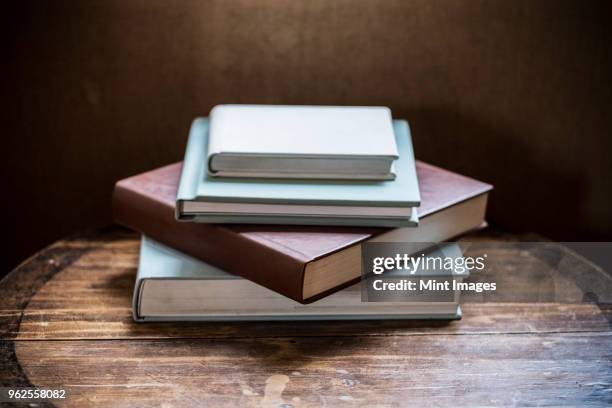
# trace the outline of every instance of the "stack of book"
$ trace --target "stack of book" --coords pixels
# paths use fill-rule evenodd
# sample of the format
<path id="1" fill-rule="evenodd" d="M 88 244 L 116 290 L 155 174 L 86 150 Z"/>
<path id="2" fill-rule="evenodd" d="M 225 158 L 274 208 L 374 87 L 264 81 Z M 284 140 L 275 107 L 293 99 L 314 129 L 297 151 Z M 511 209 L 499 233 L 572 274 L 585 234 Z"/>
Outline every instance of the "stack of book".
<path id="1" fill-rule="evenodd" d="M 458 300 L 434 303 L 388 302 L 362 302 L 359 281 L 361 277 L 361 244 L 365 242 L 443 242 L 484 226 L 489 185 L 415 160 L 409 126 L 405 120 L 393 120 L 387 107 L 344 107 L 221 105 L 214 108 L 208 118 L 196 118 L 191 127 L 184 161 L 118 181 L 112 198 L 115 221 L 143 233 L 133 307 L 136 321 L 193 320 L 256 320 L 426 318 L 455 318 L 459 316 Z"/>

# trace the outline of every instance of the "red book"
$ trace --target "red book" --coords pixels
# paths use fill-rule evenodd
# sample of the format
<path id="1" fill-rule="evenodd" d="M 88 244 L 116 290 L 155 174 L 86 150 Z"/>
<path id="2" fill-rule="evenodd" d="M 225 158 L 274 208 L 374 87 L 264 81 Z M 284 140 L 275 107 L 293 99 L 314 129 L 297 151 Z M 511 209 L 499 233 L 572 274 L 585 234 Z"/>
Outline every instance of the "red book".
<path id="1" fill-rule="evenodd" d="M 421 196 L 421 205 L 418 209 L 419 227 L 388 228 L 296 226 L 262 225 L 206 224 L 175 221 L 175 199 L 181 171 L 181 163 L 169 165 L 116 182 L 113 198 L 113 209 L 115 221 L 187 254 L 216 266 L 230 273 L 241 276 L 302 303 L 308 303 L 359 280 L 361 273 L 361 243 L 370 240 L 385 242 L 443 242 L 484 225 L 487 196 L 493 186 L 422 162 L 416 162 Z"/>

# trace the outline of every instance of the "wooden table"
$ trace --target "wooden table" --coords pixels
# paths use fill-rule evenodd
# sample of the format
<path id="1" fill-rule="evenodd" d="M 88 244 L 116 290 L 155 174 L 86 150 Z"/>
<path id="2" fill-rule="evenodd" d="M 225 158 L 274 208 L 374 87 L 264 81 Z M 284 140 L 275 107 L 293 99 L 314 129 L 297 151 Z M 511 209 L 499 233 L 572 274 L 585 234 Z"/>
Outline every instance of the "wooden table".
<path id="1" fill-rule="evenodd" d="M 71 399 L 55 405 L 141 406 L 331 406 L 546 405 L 604 405 L 612 403 L 612 340 L 610 307 L 589 303 L 466 303 L 462 321 L 445 322 L 431 321 L 256 323 L 133 324 L 130 303 L 138 256 L 139 236 L 126 230 L 113 228 L 62 240 L 33 256 L 0 282 L 0 379 L 3 386 L 68 387 Z M 508 268 L 516 267 L 512 263 L 516 257 L 508 257 Z M 528 254 L 515 262 L 530 262 Z"/>

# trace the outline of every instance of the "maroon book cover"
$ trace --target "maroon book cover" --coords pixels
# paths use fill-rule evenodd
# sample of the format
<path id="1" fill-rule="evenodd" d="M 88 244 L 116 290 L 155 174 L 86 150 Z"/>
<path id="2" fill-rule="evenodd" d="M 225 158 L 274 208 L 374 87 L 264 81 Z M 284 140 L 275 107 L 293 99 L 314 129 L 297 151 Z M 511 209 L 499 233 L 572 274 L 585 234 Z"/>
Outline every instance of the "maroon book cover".
<path id="1" fill-rule="evenodd" d="M 219 224 L 207 224 L 175 221 L 175 199 L 181 171 L 181 163 L 176 163 L 124 179 L 116 183 L 113 198 L 113 211 L 115 221 L 187 254 L 257 283 L 302 303 L 309 302 L 320 296 L 304 299 L 302 293 L 305 266 L 310 263 L 389 230 L 388 228 L 257 225 Z M 417 213 L 421 220 L 430 215 L 464 201 L 488 192 L 493 186 L 428 164 L 417 161 L 417 171 L 422 201 Z"/>

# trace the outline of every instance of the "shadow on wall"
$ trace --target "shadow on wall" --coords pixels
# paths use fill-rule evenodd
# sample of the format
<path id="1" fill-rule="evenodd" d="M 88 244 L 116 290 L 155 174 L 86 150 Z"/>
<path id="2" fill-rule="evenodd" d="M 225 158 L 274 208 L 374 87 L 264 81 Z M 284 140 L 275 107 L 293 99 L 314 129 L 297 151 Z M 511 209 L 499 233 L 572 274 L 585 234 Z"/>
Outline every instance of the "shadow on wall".
<path id="1" fill-rule="evenodd" d="M 585 174 L 577 173 L 575 168 L 554 169 L 549 162 L 542 160 L 527 141 L 536 137 L 512 134 L 512 126 L 486 126 L 480 118 L 463 115 L 455 111 L 440 109 L 423 109 L 409 112 L 407 116 L 412 118 L 411 122 L 416 154 L 420 159 L 493 184 L 495 188 L 490 197 L 487 216 L 492 225 L 509 232 L 537 232 L 559 240 L 573 241 L 596 235 L 584 222 L 584 214 L 588 213 L 586 192 L 588 180 Z"/>

